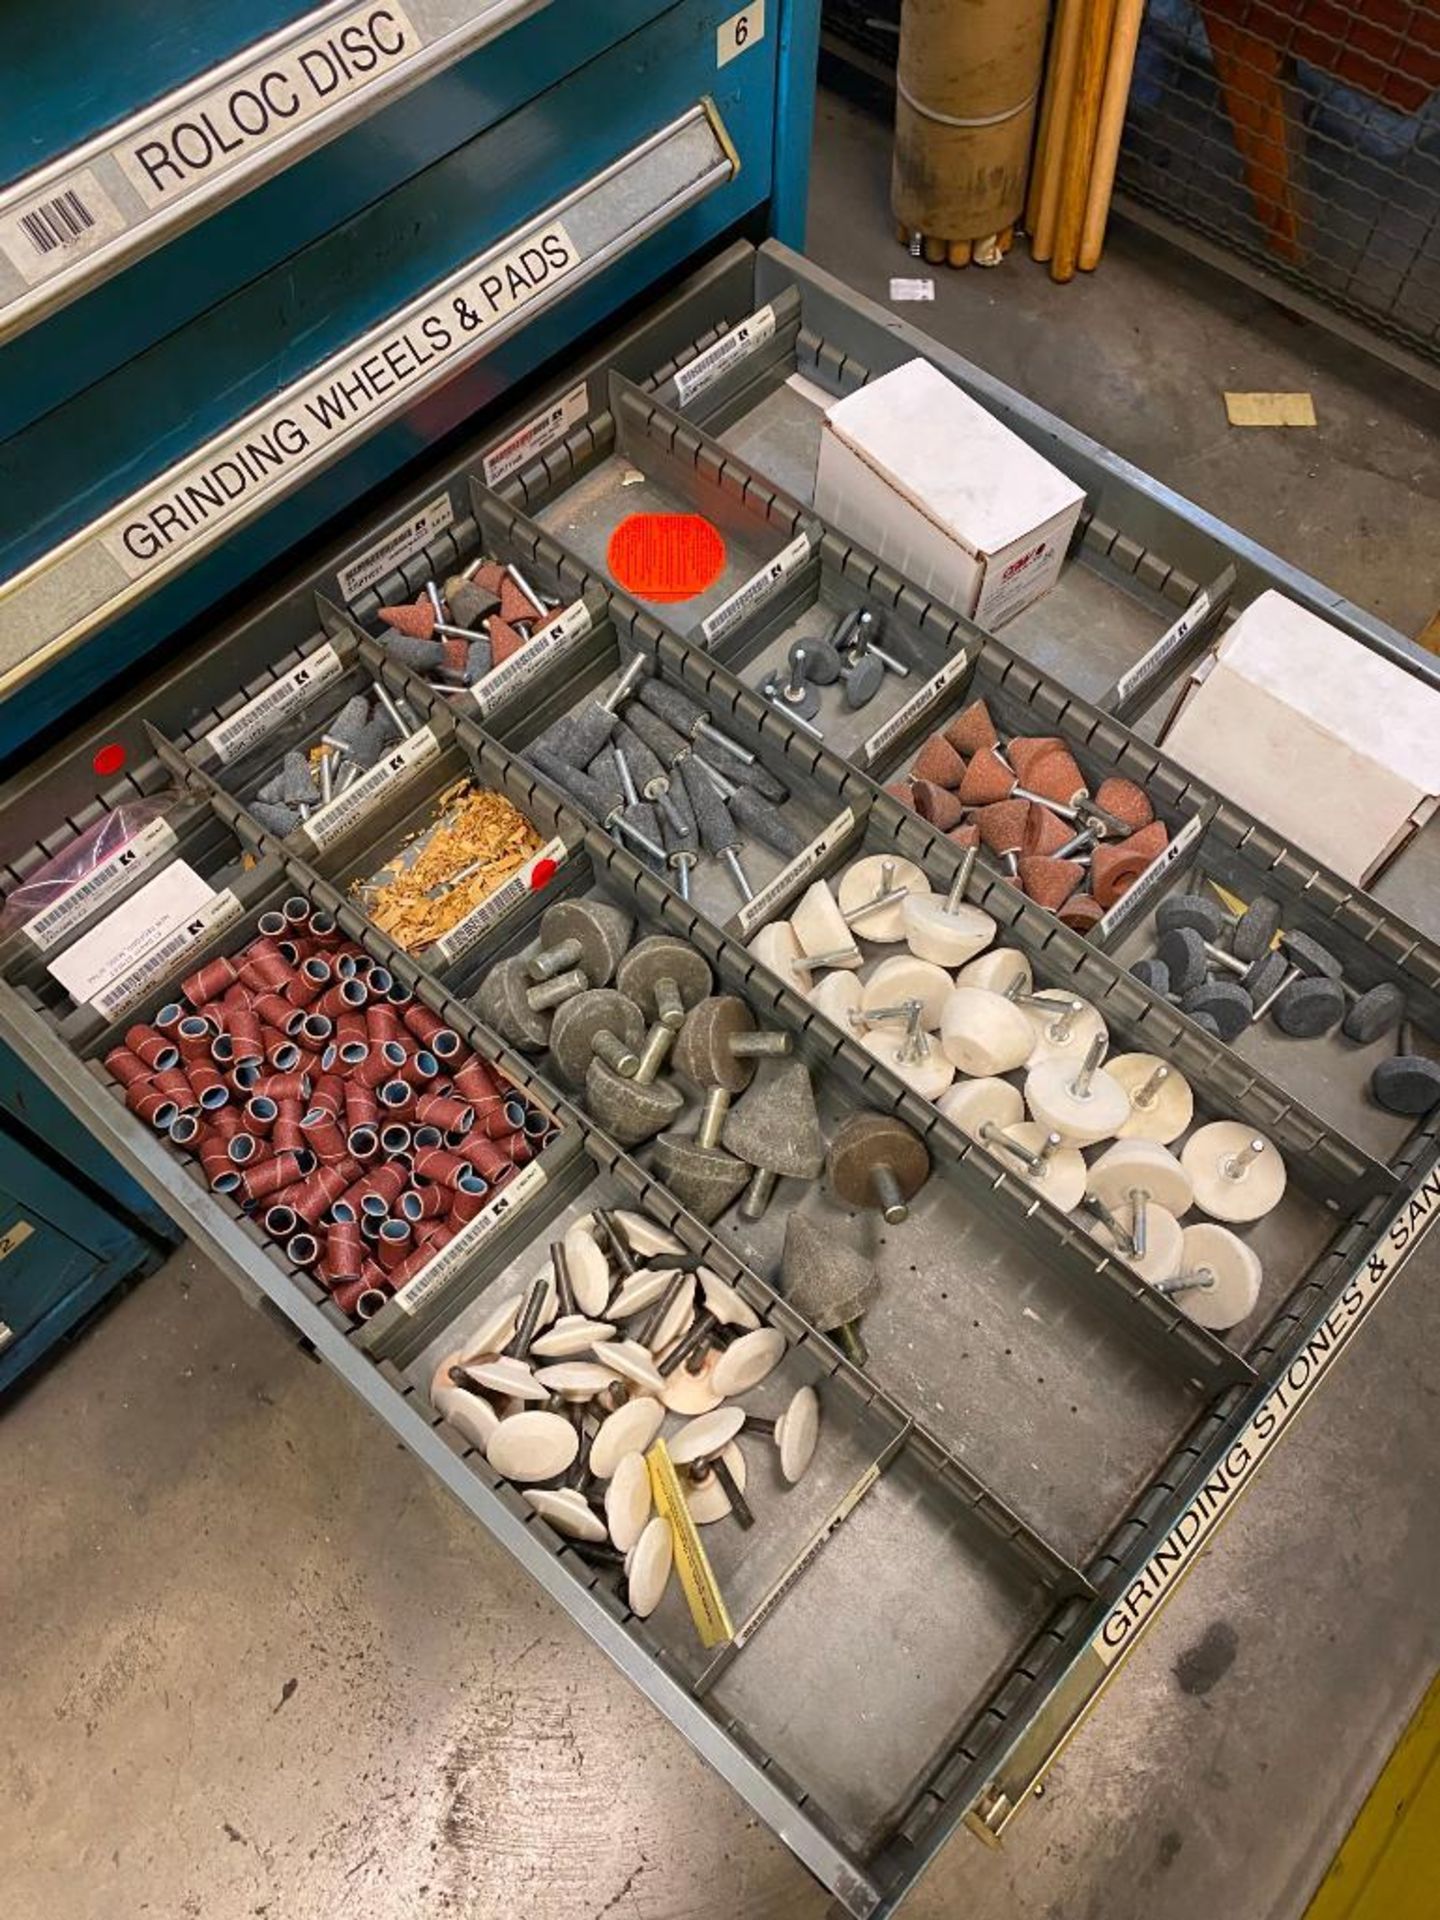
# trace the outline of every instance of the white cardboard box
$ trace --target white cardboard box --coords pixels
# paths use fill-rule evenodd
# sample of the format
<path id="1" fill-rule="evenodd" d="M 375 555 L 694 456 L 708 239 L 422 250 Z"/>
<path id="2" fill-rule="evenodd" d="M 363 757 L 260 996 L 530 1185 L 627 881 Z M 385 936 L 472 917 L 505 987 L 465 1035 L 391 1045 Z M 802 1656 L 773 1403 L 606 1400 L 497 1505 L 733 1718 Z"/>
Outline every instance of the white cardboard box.
<path id="1" fill-rule="evenodd" d="M 917 358 L 829 406 L 822 431 L 815 496 L 816 510 L 919 586 L 987 627 L 997 626 L 1050 589 L 1059 574 L 1084 498 L 1083 490 L 927 362 Z"/>
<path id="2" fill-rule="evenodd" d="M 1287 840 L 1307 850 L 1345 879 L 1364 886 L 1435 811 L 1440 790 L 1440 693 L 1273 589 L 1247 606 L 1187 682 L 1163 739 L 1167 752 Z"/>

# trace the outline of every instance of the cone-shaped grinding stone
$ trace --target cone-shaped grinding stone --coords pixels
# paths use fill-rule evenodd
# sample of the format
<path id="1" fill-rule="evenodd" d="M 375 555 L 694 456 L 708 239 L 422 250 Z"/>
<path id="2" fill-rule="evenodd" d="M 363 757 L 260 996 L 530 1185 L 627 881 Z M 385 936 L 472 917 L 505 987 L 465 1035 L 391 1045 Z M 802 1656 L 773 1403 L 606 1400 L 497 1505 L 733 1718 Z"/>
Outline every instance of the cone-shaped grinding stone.
<path id="1" fill-rule="evenodd" d="M 942 734 L 936 732 L 924 743 L 911 768 L 911 779 L 930 782 L 951 789 L 958 789 L 965 776 L 966 768 L 962 757 Z"/>
<path id="2" fill-rule="evenodd" d="M 685 789 L 693 809 L 702 846 L 712 855 L 738 847 L 741 843 L 741 836 L 720 793 L 694 758 L 690 757 L 680 763 L 680 770 Z"/>
<path id="3" fill-rule="evenodd" d="M 964 815 L 964 808 L 957 794 L 935 783 L 918 780 L 913 783 L 913 805 L 916 812 L 926 821 L 941 831 L 946 831 L 959 824 Z"/>
<path id="4" fill-rule="evenodd" d="M 1153 807 L 1145 790 L 1132 780 L 1117 776 L 1109 776 L 1102 782 L 1095 796 L 1096 805 L 1124 822 L 1132 834 L 1150 824 L 1154 818 Z"/>
<path id="5" fill-rule="evenodd" d="M 756 1065 L 754 1057 L 736 1057 L 729 1048 L 732 1038 L 753 1033 L 757 1026 L 746 1004 L 733 994 L 703 998 L 689 1011 L 677 1037 L 671 1056 L 673 1066 L 700 1088 L 722 1087 L 733 1093 L 740 1093 L 750 1084 Z"/>
<path id="6" fill-rule="evenodd" d="M 497 667 L 520 651 L 526 643 L 524 637 L 513 626 L 497 614 L 491 618 L 487 630 L 492 664 Z"/>
<path id="7" fill-rule="evenodd" d="M 1085 868 L 1077 861 L 1023 854 L 1018 861 L 1018 876 L 1022 889 L 1038 904 L 1054 913 L 1079 887 L 1085 878 Z"/>
<path id="8" fill-rule="evenodd" d="M 1073 828 L 1064 820 L 1043 806 L 1033 805 L 1026 825 L 1024 854 L 1034 856 L 1053 856 L 1073 835 Z"/>
<path id="9" fill-rule="evenodd" d="M 913 808 L 913 785 L 907 778 L 885 784 L 883 791 L 904 806 Z"/>
<path id="10" fill-rule="evenodd" d="M 808 995 L 812 985 L 812 976 L 806 965 L 803 951 L 789 921 L 776 921 L 761 927 L 748 944 L 747 951 L 761 964 L 777 974 L 781 980 L 799 994 Z"/>
<path id="11" fill-rule="evenodd" d="M 558 901 L 547 908 L 540 918 L 539 931 L 542 948 L 552 948 L 574 939 L 581 947 L 580 965 L 593 987 L 603 987 L 609 984 L 621 959 L 629 947 L 634 929 L 633 918 L 622 910 L 603 901 L 576 899 Z"/>
<path id="12" fill-rule="evenodd" d="M 824 1146 L 809 1070 L 803 1062 L 789 1059 L 772 1062 L 727 1114 L 722 1136 L 725 1148 L 753 1168 L 769 1170 L 784 1177 L 808 1180 L 818 1178 L 824 1164 Z"/>
<path id="13" fill-rule="evenodd" d="M 515 954 L 492 965 L 473 1002 L 479 1017 L 511 1044 L 525 1051 L 541 1051 L 546 1046 L 551 1024 L 550 1014 L 529 1009 L 526 998 L 531 984 L 526 957 Z"/>
<path id="14" fill-rule="evenodd" d="M 1104 916 L 1105 910 L 1091 893 L 1086 892 L 1072 895 L 1059 910 L 1059 917 L 1062 923 L 1074 930 L 1085 934 L 1092 930 Z"/>
<path id="15" fill-rule="evenodd" d="M 445 582 L 443 592 L 452 623 L 473 630 L 500 608 L 499 595 L 488 591 L 472 580 L 456 574 Z"/>
<path id="16" fill-rule="evenodd" d="M 482 637 L 469 643 L 464 675 L 465 683 L 472 686 L 491 670 L 496 661 L 489 640 Z"/>
<path id="17" fill-rule="evenodd" d="M 1039 757 L 1032 765 L 1027 783 L 1033 791 L 1043 799 L 1071 806 L 1089 794 L 1082 771 L 1068 749 L 1060 748 Z"/>
<path id="18" fill-rule="evenodd" d="M 1142 874 L 1168 843 L 1168 831 L 1162 822 L 1155 821 L 1122 842 L 1097 846 L 1092 859 L 1091 882 L 1096 898 L 1107 908 L 1115 903 Z"/>
<path id="19" fill-rule="evenodd" d="M 986 748 L 976 753 L 970 761 L 959 789 L 960 799 L 966 807 L 985 806 L 1006 800 L 1016 782 L 1015 775 L 995 750 Z"/>
<path id="20" fill-rule="evenodd" d="M 975 821 L 984 845 L 997 854 L 1018 853 L 1023 846 L 1027 821 L 1031 802 L 1021 799 L 1010 799 L 984 807 L 977 815 Z"/>
<path id="21" fill-rule="evenodd" d="M 320 800 L 320 790 L 307 756 L 296 749 L 286 754 L 283 765 L 281 783 L 281 800 L 289 805 L 314 804 Z"/>
<path id="22" fill-rule="evenodd" d="M 972 822 L 967 822 L 949 831 L 946 837 L 954 844 L 965 849 L 981 845 L 980 829 Z"/>
<path id="23" fill-rule="evenodd" d="M 541 611 L 507 573 L 499 587 L 500 603 L 500 618 L 509 623 L 534 621 L 541 617 Z"/>
<path id="24" fill-rule="evenodd" d="M 710 993 L 713 981 L 710 967 L 696 949 L 674 936 L 659 934 L 642 939 L 621 961 L 615 976 L 615 986 L 639 1005 L 649 1019 L 660 1017 L 655 995 L 657 982 L 662 978 L 673 979 L 686 1009 L 692 1007 Z"/>
<path id="25" fill-rule="evenodd" d="M 805 953 L 820 954 L 838 952 L 853 945 L 854 937 L 827 882 L 819 879 L 810 886 L 795 905 L 791 914 L 791 925 Z"/>
<path id="26" fill-rule="evenodd" d="M 592 1058 L 585 1080 L 586 1103 L 593 1120 L 623 1147 L 637 1145 L 672 1125 L 684 1106 L 683 1094 L 672 1083 L 661 1081 L 642 1085 L 618 1076 L 599 1058 Z"/>
<path id="27" fill-rule="evenodd" d="M 807 843 L 803 835 L 777 810 L 775 805 L 750 788 L 741 786 L 727 803 L 733 819 L 747 836 L 767 846 L 788 861 L 804 850 Z"/>
<path id="28" fill-rule="evenodd" d="M 744 1189 L 752 1175 L 750 1167 L 722 1150 L 702 1148 L 694 1139 L 665 1132 L 655 1143 L 653 1169 L 684 1207 L 706 1224 L 713 1224 Z"/>
<path id="29" fill-rule="evenodd" d="M 294 831 L 300 823 L 299 810 L 280 802 L 271 802 L 257 799 L 251 803 L 250 810 L 253 816 L 267 831 L 283 837 Z"/>
<path id="30" fill-rule="evenodd" d="M 981 750 L 999 746 L 999 738 L 985 701 L 981 699 L 969 703 L 944 729 L 945 738 L 957 752 L 967 757 Z"/>
<path id="31" fill-rule="evenodd" d="M 879 1293 L 879 1280 L 873 1264 L 860 1251 L 794 1211 L 787 1219 L 782 1260 L 782 1288 L 788 1303 L 822 1333 L 861 1318 Z"/>
<path id="32" fill-rule="evenodd" d="M 364 695 L 358 694 L 350 697 L 340 711 L 331 720 L 326 730 L 334 737 L 354 746 L 359 743 L 369 725 L 371 717 L 370 705 Z"/>
<path id="33" fill-rule="evenodd" d="M 396 631 L 380 636 L 388 656 L 422 673 L 431 673 L 441 665 L 444 655 L 444 648 L 438 641 L 417 639 Z"/>
<path id="34" fill-rule="evenodd" d="M 600 783 L 538 741 L 527 750 L 527 757 L 538 772 L 552 781 L 596 820 L 604 820 L 612 809 L 607 804 L 606 792 Z"/>
<path id="35" fill-rule="evenodd" d="M 636 1054 L 644 1043 L 646 1020 L 640 1008 L 625 995 L 608 988 L 582 992 L 561 1003 L 555 1012 L 549 1036 L 550 1052 L 558 1070 L 571 1086 L 583 1086 L 589 1069 L 595 1035 L 602 1030 L 610 1031 Z"/>
<path id="36" fill-rule="evenodd" d="M 491 559 L 481 559 L 468 569 L 468 577 L 476 586 L 495 596 L 497 607 L 502 586 L 507 576 L 504 566 L 498 561 Z"/>
<path id="37" fill-rule="evenodd" d="M 426 641 L 432 638 L 435 625 L 435 612 L 428 595 L 422 594 L 415 603 L 380 609 L 380 618 L 388 626 L 409 638 Z"/>
<path id="38" fill-rule="evenodd" d="M 1032 787 L 1031 773 L 1047 755 L 1056 751 L 1067 751 L 1064 742 L 1055 736 L 1015 736 L 1008 745 L 1007 754 L 1021 784 Z"/>

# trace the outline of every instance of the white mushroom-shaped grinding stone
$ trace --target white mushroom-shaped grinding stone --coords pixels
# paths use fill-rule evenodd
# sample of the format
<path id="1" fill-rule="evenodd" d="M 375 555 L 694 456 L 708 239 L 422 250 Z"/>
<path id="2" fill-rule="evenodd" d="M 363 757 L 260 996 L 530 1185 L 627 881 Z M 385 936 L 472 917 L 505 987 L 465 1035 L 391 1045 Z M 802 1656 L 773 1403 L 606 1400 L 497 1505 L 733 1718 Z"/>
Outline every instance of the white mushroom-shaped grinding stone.
<path id="1" fill-rule="evenodd" d="M 536 1373 L 537 1382 L 549 1391 L 567 1400 L 581 1401 L 589 1399 L 613 1386 L 615 1377 L 614 1373 L 592 1361 L 576 1360 L 561 1360 L 552 1365 L 540 1368 Z"/>
<path id="2" fill-rule="evenodd" d="M 954 911 L 947 912 L 945 897 L 940 894 L 910 894 L 901 904 L 904 936 L 912 955 L 948 969 L 957 968 L 985 951 L 995 938 L 997 927 L 993 918 L 981 909 L 962 902 Z"/>
<path id="3" fill-rule="evenodd" d="M 1087 1169 L 1082 1154 L 1071 1146 L 1062 1146 L 1049 1155 L 1039 1168 L 1031 1168 L 1005 1152 L 999 1140 L 993 1139 L 986 1143 L 999 1160 L 1062 1212 L 1070 1212 L 1079 1205 L 1087 1189 Z M 1032 1121 L 1006 1129 L 1006 1137 L 1033 1153 L 1038 1153 L 1047 1141 L 1048 1131 Z"/>
<path id="4" fill-rule="evenodd" d="M 1242 1122 L 1220 1121 L 1203 1126 L 1193 1133 L 1182 1148 L 1181 1161 L 1193 1181 L 1195 1204 L 1212 1218 L 1233 1223 L 1245 1223 L 1259 1219 L 1272 1210 L 1283 1196 L 1287 1181 L 1286 1165 L 1273 1143 Z"/>
<path id="5" fill-rule="evenodd" d="M 691 1420 L 676 1432 L 669 1443 L 669 1451 L 674 1465 L 683 1466 L 718 1453 L 740 1432 L 745 1420 L 745 1411 L 741 1407 L 722 1407 Z"/>
<path id="6" fill-rule="evenodd" d="M 526 1400 L 542 1400 L 547 1397 L 546 1389 L 538 1384 L 530 1367 L 519 1359 L 503 1357 L 462 1363 L 467 1377 L 481 1388 L 508 1398 Z"/>
<path id="7" fill-rule="evenodd" d="M 637 1341 L 617 1340 L 598 1343 L 593 1350 L 595 1359 L 603 1366 L 647 1392 L 657 1396 L 663 1391 L 664 1382 L 647 1347 Z"/>
<path id="8" fill-rule="evenodd" d="M 877 855 L 864 856 L 851 864 L 841 877 L 838 892 L 841 913 L 848 916 L 869 903 L 882 891 L 887 863 L 894 869 L 890 877 L 890 890 L 902 889 L 909 893 L 930 894 L 933 890 L 929 879 L 916 864 L 900 856 Z M 861 914 L 850 927 L 851 936 L 881 944 L 897 943 L 905 938 L 904 901 L 897 899 L 889 904 Z"/>
<path id="9" fill-rule="evenodd" d="M 687 1476 L 682 1480 L 686 1501 L 691 1517 L 697 1524 L 708 1524 L 724 1519 L 731 1511 L 729 1496 L 718 1474 L 712 1473 L 696 1483 Z M 732 1442 L 723 1449 L 720 1456 L 742 1495 L 746 1489 L 747 1467 L 743 1452 Z"/>
<path id="10" fill-rule="evenodd" d="M 1024 1118 L 1023 1094 L 1012 1083 L 995 1077 L 960 1080 L 947 1090 L 938 1101 L 940 1113 L 974 1140 L 980 1140 L 980 1128 L 988 1123 L 1002 1130 L 1018 1125 Z"/>
<path id="11" fill-rule="evenodd" d="M 682 1243 L 667 1231 L 645 1216 L 628 1210 L 620 1210 L 613 1216 L 632 1254 L 638 1258 L 648 1258 L 665 1253 L 680 1253 L 684 1251 Z"/>
<path id="12" fill-rule="evenodd" d="M 1032 1067 L 1052 1059 L 1083 1059 L 1096 1035 L 1109 1035 L 1102 1017 L 1094 1006 L 1065 989 L 1041 989 L 1039 996 L 1052 1004 L 1053 1012 L 1029 1004 L 1023 1010 L 1031 1022 L 1035 1038 L 1035 1044 L 1027 1064 Z M 1081 1002 L 1079 1014 L 1070 1013 L 1077 1000 Z"/>
<path id="13" fill-rule="evenodd" d="M 608 1322 L 590 1319 L 581 1313 L 559 1317 L 546 1332 L 531 1341 L 530 1352 L 533 1357 L 556 1359 L 572 1358 L 588 1352 L 594 1344 L 614 1338 L 615 1328 Z"/>
<path id="14" fill-rule="evenodd" d="M 673 1541 L 671 1524 L 664 1516 L 656 1515 L 648 1523 L 627 1558 L 627 1596 L 631 1610 L 640 1618 L 648 1617 L 659 1604 L 668 1582 L 673 1561 Z"/>
<path id="15" fill-rule="evenodd" d="M 812 1459 L 817 1445 L 819 1428 L 819 1399 L 813 1387 L 803 1386 L 797 1390 L 776 1422 L 774 1439 L 778 1448 L 782 1475 L 788 1483 L 794 1484 L 803 1476 Z"/>
<path id="16" fill-rule="evenodd" d="M 591 1232 L 577 1225 L 567 1230 L 562 1238 L 569 1274 L 577 1308 L 584 1315 L 597 1319 L 604 1314 L 612 1283 L 608 1260 Z"/>
<path id="17" fill-rule="evenodd" d="M 737 1326 L 747 1330 L 757 1328 L 760 1324 L 759 1317 L 736 1289 L 706 1268 L 700 1268 L 699 1274 L 705 1305 L 722 1324 Z"/>
<path id="18" fill-rule="evenodd" d="M 901 1058 L 907 1044 L 907 1034 L 903 1028 L 873 1027 L 864 1031 L 861 1036 L 863 1046 L 926 1100 L 936 1101 L 955 1080 L 956 1069 L 937 1045 L 932 1045 L 924 1058 L 918 1060 Z"/>
<path id="19" fill-rule="evenodd" d="M 1098 1239 L 1108 1248 L 1112 1249 L 1137 1276 L 1152 1285 L 1171 1278 L 1180 1270 L 1183 1230 L 1174 1214 L 1164 1207 L 1146 1204 L 1146 1251 L 1141 1257 L 1134 1256 L 1128 1238 L 1117 1242 L 1106 1225 L 1098 1220 L 1094 1230 Z M 1134 1210 L 1127 1201 L 1111 1211 L 1126 1236 L 1134 1229 Z"/>
<path id="20" fill-rule="evenodd" d="M 638 1540 L 651 1515 L 652 1495 L 649 1473 L 643 1454 L 636 1450 L 621 1458 L 605 1492 L 604 1501 L 606 1521 L 612 1543 L 621 1553 L 628 1553 Z"/>
<path id="21" fill-rule="evenodd" d="M 1023 1010 L 997 992 L 964 985 L 953 989 L 946 999 L 941 1015 L 941 1045 L 948 1059 L 964 1073 L 976 1075 L 999 1075 L 1024 1065 L 1034 1045 L 1034 1031 Z"/>
<path id="22" fill-rule="evenodd" d="M 1157 1055 L 1138 1052 L 1114 1056 L 1106 1062 L 1106 1070 L 1121 1084 L 1130 1100 L 1130 1114 L 1117 1136 L 1122 1139 L 1143 1138 L 1168 1146 L 1185 1132 L 1193 1119 L 1194 1099 L 1189 1083 L 1175 1067 Z"/>
<path id="23" fill-rule="evenodd" d="M 802 995 L 808 995 L 813 983 L 811 973 L 804 964 L 803 952 L 789 921 L 778 921 L 762 927 L 749 942 L 747 951 L 760 963 L 778 975 L 783 983 Z"/>
<path id="24" fill-rule="evenodd" d="M 543 1411 L 525 1411 L 502 1419 L 486 1445 L 486 1459 L 497 1473 L 516 1482 L 547 1481 L 564 1472 L 573 1462 L 579 1450 L 579 1435 L 570 1421 L 559 1414 Z"/>
<path id="25" fill-rule="evenodd" d="M 596 1542 L 606 1539 L 606 1527 L 579 1491 L 569 1488 L 546 1489 L 526 1488 L 523 1496 L 554 1529 L 565 1537 Z"/>
<path id="26" fill-rule="evenodd" d="M 623 1455 L 633 1451 L 644 1452 L 651 1444 L 663 1423 L 665 1410 L 659 1401 L 649 1396 L 641 1396 L 630 1400 L 605 1419 L 595 1433 L 588 1462 L 591 1473 L 598 1479 L 609 1479 Z"/>
<path id="27" fill-rule="evenodd" d="M 450 1368 L 462 1363 L 458 1351 L 442 1361 L 431 1378 L 430 1397 L 433 1407 L 476 1449 L 483 1452 L 494 1429 L 499 1423 L 499 1414 L 487 1399 L 455 1384 L 450 1378 Z"/>
<path id="28" fill-rule="evenodd" d="M 744 1393 L 755 1386 L 769 1374 L 782 1358 L 786 1349 L 785 1335 L 777 1328 L 763 1327 L 742 1335 L 731 1343 L 720 1356 L 711 1379 L 713 1389 L 727 1397 Z"/>
<path id="29" fill-rule="evenodd" d="M 906 954 L 890 956 L 878 965 L 864 985 L 861 1006 L 866 1011 L 893 1006 L 915 999 L 921 1003 L 921 1025 L 930 1032 L 938 1030 L 945 1001 L 954 989 L 950 975 L 937 965 Z"/>
<path id="30" fill-rule="evenodd" d="M 1129 1114 L 1129 1097 L 1102 1067 L 1094 1070 L 1087 1086 L 1077 1092 L 1082 1062 L 1067 1058 L 1047 1062 L 1028 1071 L 1024 1091 L 1029 1111 L 1043 1129 L 1059 1132 L 1069 1145 L 1085 1146 L 1114 1136 Z"/>
<path id="31" fill-rule="evenodd" d="M 1213 1286 L 1188 1288 L 1173 1295 L 1176 1304 L 1194 1321 L 1215 1331 L 1226 1331 L 1250 1315 L 1258 1300 L 1263 1274 L 1261 1262 L 1247 1244 L 1226 1228 L 1204 1221 L 1182 1231 L 1181 1275 L 1204 1273 L 1213 1276 Z"/>
<path id="32" fill-rule="evenodd" d="M 658 1268 L 640 1268 L 625 1279 L 617 1290 L 611 1303 L 607 1317 L 614 1320 L 627 1319 L 643 1311 L 657 1302 L 666 1290 L 675 1270 Z"/>
<path id="33" fill-rule="evenodd" d="M 488 1310 L 472 1334 L 466 1339 L 462 1356 L 478 1359 L 492 1357 L 500 1352 L 514 1336 L 523 1299 L 520 1292 L 500 1300 Z"/>
<path id="34" fill-rule="evenodd" d="M 847 1032 L 850 1028 L 849 1014 L 859 1009 L 863 994 L 863 986 L 854 972 L 836 971 L 827 973 L 814 983 L 808 997 L 815 1008 Z"/>
<path id="35" fill-rule="evenodd" d="M 1182 1163 L 1163 1146 L 1142 1139 L 1115 1143 L 1091 1163 L 1089 1188 L 1112 1212 L 1129 1205 L 1132 1193 L 1139 1191 L 1178 1218 L 1193 1204 L 1194 1194 L 1191 1178 Z"/>
<path id="36" fill-rule="evenodd" d="M 720 1356 L 718 1349 L 710 1349 L 699 1372 L 692 1374 L 685 1365 L 679 1366 L 667 1376 L 663 1401 L 666 1410 L 683 1417 L 693 1417 L 713 1410 L 723 1404 L 723 1397 L 715 1392 L 711 1384 L 714 1368 Z"/>
<path id="37" fill-rule="evenodd" d="M 845 921 L 835 897 L 826 881 L 819 880 L 813 883 L 792 909 L 790 924 L 802 953 L 806 956 L 837 952 L 854 946 L 856 937 Z M 857 951 L 853 962 L 829 963 L 859 966 L 861 957 Z"/>
<path id="38" fill-rule="evenodd" d="M 1012 948 L 1003 947 L 985 952 L 962 967 L 956 975 L 956 986 L 970 987 L 1003 994 L 1012 991 L 1030 992 L 1033 982 L 1033 973 L 1030 962 L 1024 954 Z"/>

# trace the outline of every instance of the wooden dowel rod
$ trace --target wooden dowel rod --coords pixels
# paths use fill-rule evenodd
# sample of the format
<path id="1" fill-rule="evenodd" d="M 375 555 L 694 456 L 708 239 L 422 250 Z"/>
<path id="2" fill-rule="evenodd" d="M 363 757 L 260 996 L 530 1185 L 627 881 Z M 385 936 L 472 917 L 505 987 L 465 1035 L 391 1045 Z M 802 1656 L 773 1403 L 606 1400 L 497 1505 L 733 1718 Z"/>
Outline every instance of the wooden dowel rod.
<path id="1" fill-rule="evenodd" d="M 1043 148 L 1038 148 L 1031 187 L 1038 185 L 1033 218 L 1027 205 L 1026 226 L 1031 235 L 1032 257 L 1043 263 L 1051 258 L 1065 151 L 1080 44 L 1080 32 L 1085 9 L 1084 0 L 1060 0 L 1052 38 L 1052 58 L 1046 82 L 1047 123 Z"/>
<path id="2" fill-rule="evenodd" d="M 1099 262 L 1104 242 L 1145 0 L 1119 0 L 1112 38 L 1078 256 L 1079 268 L 1092 271 Z"/>
<path id="3" fill-rule="evenodd" d="M 1067 282 L 1076 271 L 1113 22 L 1117 0 L 1087 0 L 1075 89 L 1068 128 L 1061 189 L 1050 268 L 1053 280 Z"/>

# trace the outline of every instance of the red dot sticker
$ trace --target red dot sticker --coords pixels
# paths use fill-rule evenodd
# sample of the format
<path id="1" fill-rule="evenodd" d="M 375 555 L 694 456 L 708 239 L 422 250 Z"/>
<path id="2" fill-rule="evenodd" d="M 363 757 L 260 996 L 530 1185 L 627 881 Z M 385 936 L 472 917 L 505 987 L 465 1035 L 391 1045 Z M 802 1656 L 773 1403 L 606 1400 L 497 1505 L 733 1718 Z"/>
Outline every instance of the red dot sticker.
<path id="1" fill-rule="evenodd" d="M 531 871 L 530 882 L 532 890 L 538 890 L 544 887 L 554 876 L 558 869 L 558 864 L 552 857 L 537 859 Z"/>
<path id="2" fill-rule="evenodd" d="M 608 569 L 619 586 L 643 600 L 671 602 L 695 598 L 719 578 L 725 564 L 725 543 L 714 525 L 698 514 L 634 514 L 622 521 L 611 534 L 607 555 Z"/>
<path id="3" fill-rule="evenodd" d="M 120 742 L 111 742 L 99 748 L 93 756 L 92 765 L 94 772 L 101 776 L 109 776 L 119 771 L 124 766 L 127 756 L 125 747 Z"/>

